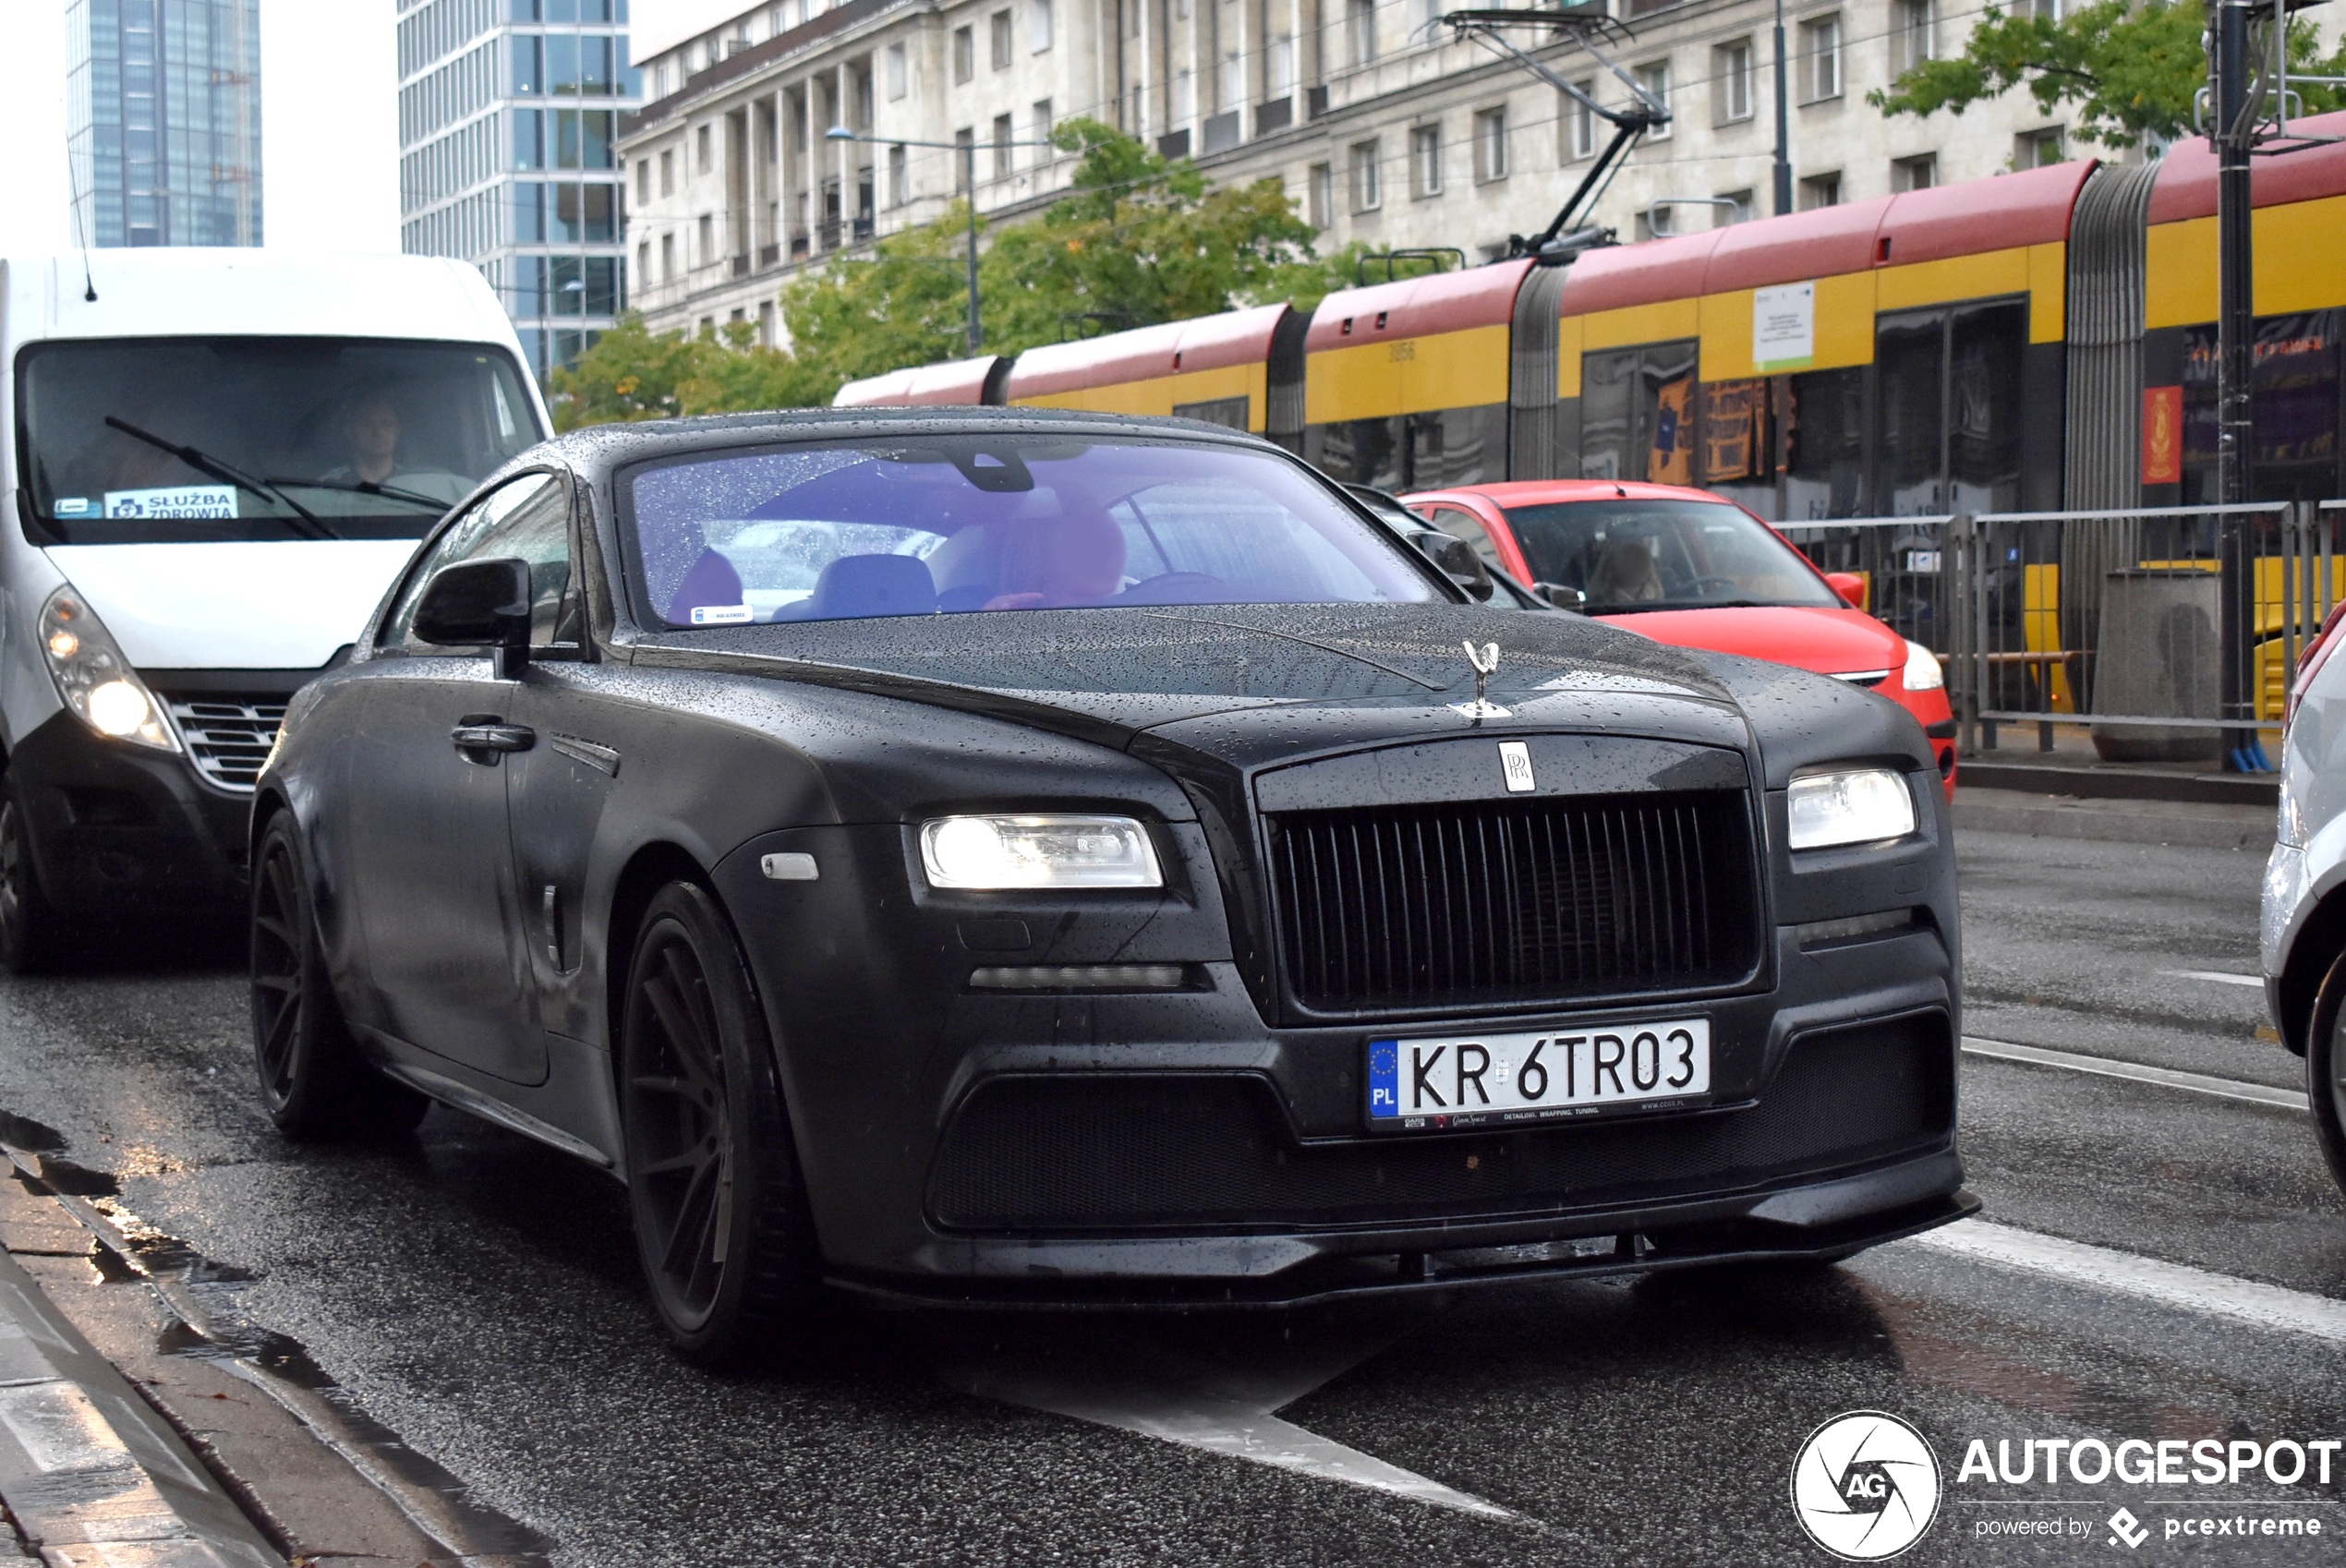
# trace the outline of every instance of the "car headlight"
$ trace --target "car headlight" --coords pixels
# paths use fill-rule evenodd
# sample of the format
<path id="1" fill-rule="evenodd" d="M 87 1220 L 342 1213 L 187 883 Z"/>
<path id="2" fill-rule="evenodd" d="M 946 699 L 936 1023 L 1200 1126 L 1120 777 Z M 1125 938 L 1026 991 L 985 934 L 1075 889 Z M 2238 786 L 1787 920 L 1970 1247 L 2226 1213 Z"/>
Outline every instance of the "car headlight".
<path id="1" fill-rule="evenodd" d="M 1917 826 L 1914 798 L 1903 775 L 1887 769 L 1866 768 L 1808 776 L 1791 780 L 1787 797 L 1790 849 L 1796 850 L 1886 840 L 1912 834 Z"/>
<path id="2" fill-rule="evenodd" d="M 1056 814 L 972 814 L 935 818 L 923 824 L 920 836 L 924 870 L 932 887 L 964 889 L 1081 888 L 1148 888 L 1163 887 L 1163 877 L 1151 838 L 1141 822 L 1123 816 Z"/>
<path id="3" fill-rule="evenodd" d="M 1907 657 L 1903 677 L 1904 688 L 1910 691 L 1941 690 L 1944 683 L 1943 669 L 1937 656 L 1922 645 L 1910 640 L 1906 642 Z"/>
<path id="4" fill-rule="evenodd" d="M 40 619 L 40 636 L 44 660 L 64 703 L 91 729 L 107 737 L 163 751 L 175 751 L 178 743 L 163 719 L 160 706 L 92 610 L 73 588 L 61 586 L 44 603 Z"/>

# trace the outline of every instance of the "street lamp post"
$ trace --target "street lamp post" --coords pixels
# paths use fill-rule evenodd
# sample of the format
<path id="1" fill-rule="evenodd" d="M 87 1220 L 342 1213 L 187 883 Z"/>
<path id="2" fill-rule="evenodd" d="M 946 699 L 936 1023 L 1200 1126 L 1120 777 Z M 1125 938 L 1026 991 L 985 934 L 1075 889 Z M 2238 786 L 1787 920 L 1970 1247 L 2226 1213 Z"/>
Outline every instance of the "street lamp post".
<path id="1" fill-rule="evenodd" d="M 973 136 L 969 141 L 952 143 L 862 135 L 843 126 L 833 126 L 825 133 L 828 140 L 956 151 L 963 153 L 965 183 L 968 195 L 967 271 L 967 352 L 973 358 L 982 352 L 977 218 L 975 199 L 975 160 L 977 145 Z M 1056 144 L 1047 140 L 990 141 L 991 148 L 1056 148 Z"/>
<path id="2" fill-rule="evenodd" d="M 1773 70 L 1775 136 L 1773 167 L 1773 201 L 1775 215 L 1782 215 L 1793 210 L 1792 182 L 1788 153 L 1788 122 L 1786 43 L 1782 0 L 1776 0 L 1773 36 L 1774 61 Z"/>

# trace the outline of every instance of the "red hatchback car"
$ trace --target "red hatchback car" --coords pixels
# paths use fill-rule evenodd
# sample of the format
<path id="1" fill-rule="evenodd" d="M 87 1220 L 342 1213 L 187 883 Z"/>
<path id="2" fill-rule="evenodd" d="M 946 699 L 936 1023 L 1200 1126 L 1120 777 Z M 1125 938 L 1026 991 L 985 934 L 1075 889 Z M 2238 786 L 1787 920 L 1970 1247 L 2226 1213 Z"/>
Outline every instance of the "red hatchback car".
<path id="1" fill-rule="evenodd" d="M 1864 585 L 1856 576 L 1820 573 L 1804 555 L 1747 510 L 1705 490 L 1651 483 L 1582 479 L 1498 483 L 1410 494 L 1403 501 L 1437 526 L 1471 543 L 1485 561 L 1527 583 L 1580 595 L 1580 609 L 1670 644 L 1782 662 L 1867 686 L 1907 707 L 1929 736 L 1950 799 L 1955 781 L 1954 726 L 1938 657 L 1855 606 Z"/>

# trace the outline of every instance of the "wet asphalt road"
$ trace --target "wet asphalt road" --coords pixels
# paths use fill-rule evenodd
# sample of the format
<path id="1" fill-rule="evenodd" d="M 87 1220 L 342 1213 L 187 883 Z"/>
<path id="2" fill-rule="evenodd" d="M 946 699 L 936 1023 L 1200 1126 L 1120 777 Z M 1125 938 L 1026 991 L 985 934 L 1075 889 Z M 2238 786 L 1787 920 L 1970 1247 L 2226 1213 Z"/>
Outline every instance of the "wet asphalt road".
<path id="1" fill-rule="evenodd" d="M 216 960 L 161 968 L 150 953 L 68 977 L 0 983 L 0 1108 L 57 1128 L 79 1162 L 119 1176 L 124 1206 L 215 1260 L 252 1272 L 242 1311 L 300 1342 L 378 1417 L 579 1564 L 1084 1562 L 1445 1563 L 1821 1562 L 1785 1501 L 1794 1452 L 1817 1423 L 1853 1408 L 1897 1412 L 1931 1437 L 1950 1482 L 1941 1519 L 1902 1562 L 2059 1562 L 2111 1555 L 2101 1523 L 2120 1502 L 2154 1525 L 2184 1499 L 2311 1518 L 2346 1536 L 2346 1462 L 2328 1487 L 1992 1485 L 1955 1478 L 1967 1440 L 2346 1437 L 2346 1341 L 2243 1322 L 2225 1311 L 1901 1243 L 1820 1274 L 1518 1286 L 1427 1306 L 1178 1321 L 847 1313 L 795 1370 L 730 1381 L 681 1367 L 660 1347 L 609 1179 L 512 1135 L 436 1109 L 411 1145 L 385 1151 L 293 1151 L 271 1135 L 250 1092 L 241 977 Z M 2247 1282 L 2284 1287 L 2300 1305 L 2346 1302 L 2346 1207 L 2324 1173 L 2303 1115 L 2147 1084 L 1967 1057 L 1965 1149 L 1974 1188 L 1999 1225 L 2209 1272 L 2216 1298 Z M 2261 992 L 2186 974 L 2254 971 L 2256 855 L 1972 835 L 1963 842 L 1970 1034 L 2278 1085 L 2297 1085 L 2297 1060 L 2259 1039 Z M 1025 1407 L 1065 1403 L 1068 1389 L 1152 1418 L 1224 1409 L 1231 1389 L 1276 1389 L 1285 1422 L 1495 1507 L 1468 1513 Z M 2153 1538 L 2138 1555 L 2249 1562 L 2335 1561 L 2336 1542 Z M 1989 1521 L 2058 1516 L 2091 1525 L 2088 1537 L 1983 1536 Z"/>

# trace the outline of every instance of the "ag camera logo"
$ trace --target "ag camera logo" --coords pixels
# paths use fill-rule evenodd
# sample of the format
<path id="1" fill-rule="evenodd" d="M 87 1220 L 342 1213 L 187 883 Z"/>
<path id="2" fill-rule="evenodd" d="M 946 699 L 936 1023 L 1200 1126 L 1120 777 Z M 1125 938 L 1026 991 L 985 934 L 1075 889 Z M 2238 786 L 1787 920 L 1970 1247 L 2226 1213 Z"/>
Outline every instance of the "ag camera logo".
<path id="1" fill-rule="evenodd" d="M 1854 1562 L 1890 1559 L 1907 1549 L 1928 1530 L 1941 1502 L 1941 1475 L 1936 1455 L 1920 1431 L 1898 1417 L 1873 1411 L 1856 1411 L 1830 1419 L 1810 1434 L 1798 1452 L 1791 1475 L 1793 1511 L 1810 1538 L 1832 1555 Z"/>

